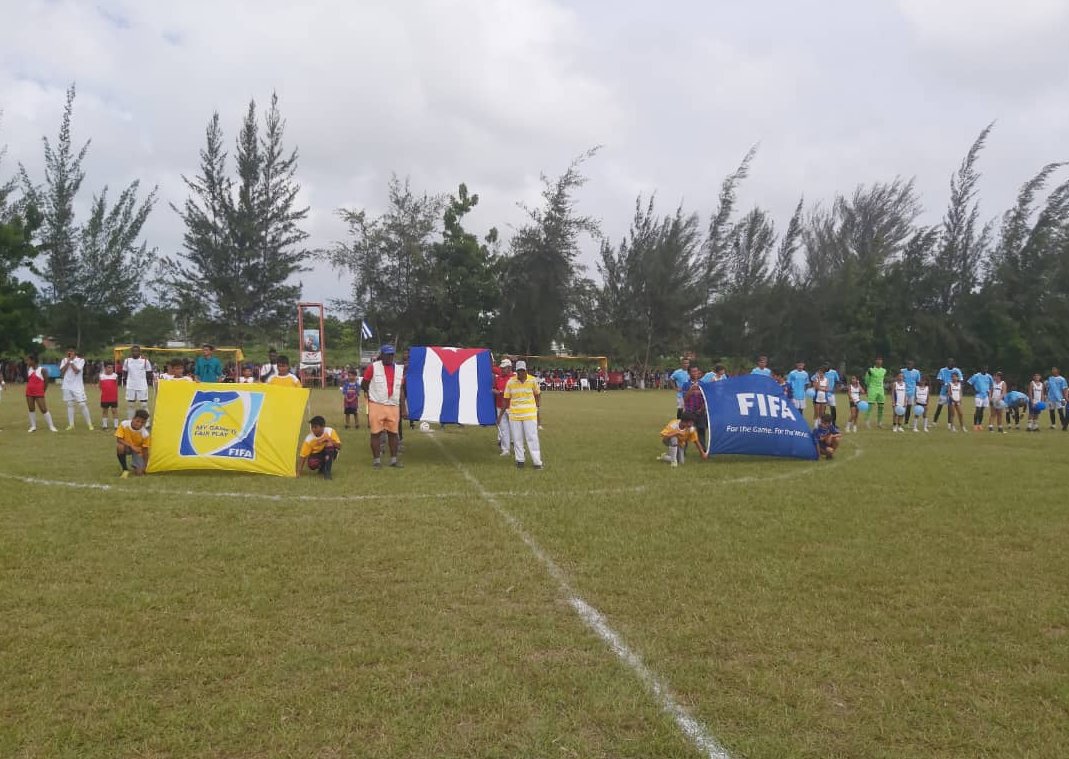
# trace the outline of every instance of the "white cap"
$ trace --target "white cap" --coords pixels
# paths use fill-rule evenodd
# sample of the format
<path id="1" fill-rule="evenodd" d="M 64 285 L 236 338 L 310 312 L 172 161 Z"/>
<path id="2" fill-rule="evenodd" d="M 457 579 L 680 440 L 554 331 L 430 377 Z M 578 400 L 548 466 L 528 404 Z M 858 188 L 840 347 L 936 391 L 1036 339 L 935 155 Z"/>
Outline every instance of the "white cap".
<path id="1" fill-rule="evenodd" d="M 500 363 L 499 366 L 504 367 L 511 367 L 512 363 L 510 359 L 506 358 L 503 358 Z"/>
<path id="2" fill-rule="evenodd" d="M 522 360 L 516 361 L 515 368 L 517 372 L 521 370 L 526 371 L 527 367 L 526 362 Z"/>

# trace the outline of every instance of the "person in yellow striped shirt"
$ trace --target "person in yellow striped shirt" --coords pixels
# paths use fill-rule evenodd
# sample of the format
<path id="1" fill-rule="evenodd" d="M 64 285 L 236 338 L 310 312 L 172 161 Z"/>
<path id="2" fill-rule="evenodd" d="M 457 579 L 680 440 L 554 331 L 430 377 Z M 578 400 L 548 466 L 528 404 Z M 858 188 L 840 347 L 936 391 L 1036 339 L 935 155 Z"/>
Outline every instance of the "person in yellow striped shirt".
<path id="1" fill-rule="evenodd" d="M 130 473 L 128 468 L 127 457 L 133 457 L 133 473 L 137 476 L 144 475 L 147 466 L 151 442 L 150 433 L 146 426 L 149 415 L 148 411 L 144 409 L 137 409 L 131 419 L 122 422 L 115 431 L 117 457 L 122 470 L 120 478 L 127 479 Z"/>
<path id="2" fill-rule="evenodd" d="M 266 384 L 271 385 L 278 385 L 290 387 L 302 387 L 301 380 L 290 372 L 290 368 L 289 359 L 285 356 L 279 356 L 277 359 L 277 374 L 268 379 Z"/>
<path id="3" fill-rule="evenodd" d="M 516 466 L 522 469 L 525 465 L 525 444 L 530 453 L 534 469 L 539 470 L 543 469 L 538 431 L 540 412 L 540 388 L 537 380 L 528 374 L 526 361 L 516 361 L 514 376 L 507 381 L 503 394 L 504 410 L 508 413 Z"/>

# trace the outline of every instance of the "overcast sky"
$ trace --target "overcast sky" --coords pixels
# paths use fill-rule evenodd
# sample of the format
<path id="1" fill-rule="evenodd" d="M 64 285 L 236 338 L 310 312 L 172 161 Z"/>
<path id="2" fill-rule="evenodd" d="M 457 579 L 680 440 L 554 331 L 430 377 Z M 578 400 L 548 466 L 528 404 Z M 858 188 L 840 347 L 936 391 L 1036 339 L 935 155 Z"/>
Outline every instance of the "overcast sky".
<path id="1" fill-rule="evenodd" d="M 1046 162 L 1069 159 L 1069 3 L 1062 0 L 895 0 L 742 3 L 719 0 L 656 3 L 613 0 L 347 0 L 343 2 L 276 0 L 0 0 L 0 144 L 9 146 L 0 179 L 12 174 L 18 160 L 40 178 L 42 134 L 55 134 L 67 84 L 77 82 L 75 138 L 92 138 L 83 200 L 106 184 L 116 188 L 135 178 L 159 187 L 160 201 L 146 228 L 147 241 L 166 253 L 180 249 L 182 226 L 167 204 L 185 199 L 180 174 L 194 174 L 206 122 L 217 109 L 231 141 L 249 98 L 263 104 L 278 91 L 290 146 L 297 147 L 312 247 L 323 247 L 345 236 L 335 208 L 382 209 L 389 174 L 409 176 L 415 188 L 446 193 L 463 180 L 482 199 L 470 222 L 478 231 L 523 223 L 516 202 L 537 203 L 540 171 L 556 176 L 573 157 L 596 143 L 605 147 L 588 165 L 589 182 L 580 195 L 580 210 L 600 218 L 606 234 L 617 240 L 626 230 L 636 194 L 656 191 L 664 212 L 681 202 L 707 219 L 720 182 L 755 142 L 761 150 L 740 196 L 744 208 L 758 203 L 773 212 L 781 229 L 801 194 L 812 204 L 871 181 L 914 176 L 934 221 L 944 208 L 950 175 L 983 125 L 998 120 L 982 162 L 985 214 L 1002 213 L 1021 183 Z M 347 283 L 321 264 L 303 276 L 305 299 L 344 297 Z"/>

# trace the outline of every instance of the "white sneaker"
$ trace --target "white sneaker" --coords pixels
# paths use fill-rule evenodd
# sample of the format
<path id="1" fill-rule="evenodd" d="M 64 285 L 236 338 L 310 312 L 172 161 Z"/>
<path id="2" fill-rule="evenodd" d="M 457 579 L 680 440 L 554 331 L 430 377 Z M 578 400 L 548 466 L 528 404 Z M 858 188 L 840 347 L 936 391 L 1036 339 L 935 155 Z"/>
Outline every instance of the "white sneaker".
<path id="1" fill-rule="evenodd" d="M 510 451 L 501 451 L 500 456 L 504 457 L 507 456 L 511 455 Z"/>
<path id="2" fill-rule="evenodd" d="M 30 433 L 36 432 L 37 430 L 36 426 L 32 427 L 30 427 L 27 431 Z"/>
<path id="3" fill-rule="evenodd" d="M 677 468 L 678 466 L 678 462 L 674 460 L 672 460 L 670 466 L 673 468 Z"/>
<path id="4" fill-rule="evenodd" d="M 58 429 L 55 427 L 53 426 L 49 428 L 51 432 L 55 432 L 54 433 L 58 432 Z"/>

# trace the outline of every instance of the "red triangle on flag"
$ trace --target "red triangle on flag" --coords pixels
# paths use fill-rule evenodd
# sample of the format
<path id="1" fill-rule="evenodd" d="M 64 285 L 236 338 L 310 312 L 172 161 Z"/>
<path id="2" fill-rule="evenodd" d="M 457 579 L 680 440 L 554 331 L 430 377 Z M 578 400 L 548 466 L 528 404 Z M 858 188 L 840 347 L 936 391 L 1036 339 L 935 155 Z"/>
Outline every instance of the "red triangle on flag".
<path id="1" fill-rule="evenodd" d="M 442 347 L 431 347 L 430 349 L 439 357 L 446 371 L 450 374 L 455 374 L 463 363 L 473 356 L 486 350 L 485 348 L 464 348 Z"/>

